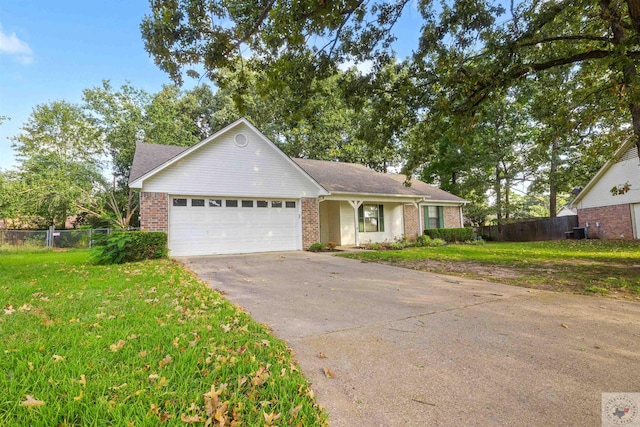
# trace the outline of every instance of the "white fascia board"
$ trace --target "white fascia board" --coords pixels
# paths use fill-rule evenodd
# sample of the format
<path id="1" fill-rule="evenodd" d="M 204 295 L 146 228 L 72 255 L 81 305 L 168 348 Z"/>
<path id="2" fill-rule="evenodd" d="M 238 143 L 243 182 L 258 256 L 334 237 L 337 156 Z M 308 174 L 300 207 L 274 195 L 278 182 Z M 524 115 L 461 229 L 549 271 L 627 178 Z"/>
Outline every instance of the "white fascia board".
<path id="1" fill-rule="evenodd" d="M 259 130 L 254 126 L 250 122 L 244 118 L 239 120 L 242 121 L 270 146 L 291 165 L 297 170 L 319 189 L 318 196 L 322 196 L 330 194 L 329 192 L 314 179 L 310 175 L 288 156 L 274 143 L 268 138 Z"/>
<path id="2" fill-rule="evenodd" d="M 271 141 L 245 118 L 241 118 L 215 133 L 209 137 L 189 148 L 162 164 L 153 169 L 129 184 L 129 188 L 142 189 L 144 181 L 197 150 L 204 145 L 217 138 L 221 135 L 231 130 L 241 124 L 244 124 L 252 130 L 278 153 L 313 184 L 318 188 L 318 195 L 326 195 L 330 193 L 301 168 L 276 145 Z"/>
<path id="3" fill-rule="evenodd" d="M 591 189 L 605 174 L 630 147 L 634 145 L 632 140 L 629 140 L 617 149 L 613 155 L 600 169 L 594 176 L 585 186 L 580 192 L 568 205 L 569 207 L 573 208 L 577 208 L 580 201 Z"/>
<path id="4" fill-rule="evenodd" d="M 356 193 L 348 193 L 344 192 L 338 193 L 333 192 L 321 199 L 324 200 L 329 200 L 344 201 L 353 200 L 376 201 L 385 201 L 403 203 L 411 203 L 426 204 L 446 206 L 461 206 L 469 202 L 465 200 L 460 201 L 440 200 L 430 199 L 429 196 L 413 196 L 409 195 L 389 194 Z"/>

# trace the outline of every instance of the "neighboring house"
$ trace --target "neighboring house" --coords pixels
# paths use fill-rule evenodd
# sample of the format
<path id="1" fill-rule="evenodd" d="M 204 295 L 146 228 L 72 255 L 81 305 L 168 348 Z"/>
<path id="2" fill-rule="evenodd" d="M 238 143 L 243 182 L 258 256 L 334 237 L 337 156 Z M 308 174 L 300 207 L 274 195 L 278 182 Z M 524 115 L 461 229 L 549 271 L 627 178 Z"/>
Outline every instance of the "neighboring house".
<path id="1" fill-rule="evenodd" d="M 168 232 L 169 247 L 173 256 L 258 252 L 307 249 L 312 243 L 320 241 L 352 246 L 370 242 L 392 241 L 405 235 L 416 238 L 424 228 L 461 227 L 463 199 L 416 180 L 407 187 L 404 175 L 378 173 L 364 166 L 344 163 L 290 158 L 245 119 L 241 119 L 190 148 L 150 144 L 137 144 L 129 182 L 130 187 L 140 191 L 140 223 L 143 230 Z"/>
<path id="2" fill-rule="evenodd" d="M 632 141 L 628 141 L 614 153 L 613 157 L 601 168 L 571 203 L 571 207 L 576 208 L 580 227 L 587 227 L 587 233 L 589 238 L 627 239 L 640 238 L 640 162 L 636 146 Z M 620 194 L 613 194 L 613 188 L 621 188 Z"/>
<path id="3" fill-rule="evenodd" d="M 565 205 L 565 206 L 560 209 L 556 215 L 558 217 L 570 216 L 574 216 L 577 215 L 577 209 Z"/>

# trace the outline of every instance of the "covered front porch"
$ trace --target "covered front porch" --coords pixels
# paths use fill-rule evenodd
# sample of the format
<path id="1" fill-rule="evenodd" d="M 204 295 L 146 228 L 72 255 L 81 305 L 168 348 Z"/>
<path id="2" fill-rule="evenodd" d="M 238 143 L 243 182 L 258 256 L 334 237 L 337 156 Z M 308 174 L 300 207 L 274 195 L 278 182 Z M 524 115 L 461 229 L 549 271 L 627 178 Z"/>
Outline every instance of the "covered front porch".
<path id="1" fill-rule="evenodd" d="M 334 195 L 319 199 L 320 239 L 321 243 L 333 242 L 339 246 L 357 246 L 374 242 L 390 242 L 409 234 L 415 235 L 420 234 L 422 221 L 419 206 L 422 199 L 402 197 L 387 197 L 375 196 L 369 197 L 341 195 Z"/>

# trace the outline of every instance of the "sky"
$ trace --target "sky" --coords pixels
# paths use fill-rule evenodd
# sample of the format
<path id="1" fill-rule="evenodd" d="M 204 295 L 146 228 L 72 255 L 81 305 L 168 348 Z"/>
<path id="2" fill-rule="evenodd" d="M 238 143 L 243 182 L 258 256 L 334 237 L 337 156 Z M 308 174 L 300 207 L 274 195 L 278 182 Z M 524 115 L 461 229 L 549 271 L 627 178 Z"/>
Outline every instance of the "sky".
<path id="1" fill-rule="evenodd" d="M 150 93 L 158 92 L 164 84 L 171 84 L 167 75 L 158 68 L 145 50 L 139 27 L 143 17 L 149 11 L 148 0 L 116 0 L 99 2 L 88 0 L 0 0 L 0 116 L 7 116 L 11 119 L 0 125 L 0 169 L 9 169 L 16 165 L 14 154 L 9 137 L 17 135 L 35 106 L 59 100 L 80 104 L 83 89 L 99 86 L 104 79 L 110 80 L 115 88 L 127 82 Z M 420 27 L 420 17 L 415 7 L 410 7 L 396 27 L 400 33 L 396 49 L 400 57 L 408 56 L 415 47 Z"/>

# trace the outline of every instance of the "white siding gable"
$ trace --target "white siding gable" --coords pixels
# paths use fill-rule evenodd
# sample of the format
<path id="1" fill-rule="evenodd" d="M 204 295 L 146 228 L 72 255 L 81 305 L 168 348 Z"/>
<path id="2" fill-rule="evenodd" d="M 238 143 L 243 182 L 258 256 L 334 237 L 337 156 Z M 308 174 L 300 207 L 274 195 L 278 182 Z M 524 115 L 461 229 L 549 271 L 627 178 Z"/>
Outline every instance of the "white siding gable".
<path id="1" fill-rule="evenodd" d="M 239 123 L 199 147 L 179 160 L 144 180 L 143 191 L 177 194 L 228 196 L 242 196 L 284 198 L 317 197 L 323 190 L 316 184 L 287 157 L 263 137 L 245 123 Z M 237 134 L 243 134 L 246 138 L 247 146 L 240 146 L 234 141 Z"/>
<path id="2" fill-rule="evenodd" d="M 579 202 L 577 207 L 582 209 L 603 206 L 607 206 L 640 202 L 640 159 L 636 156 L 627 160 L 623 160 L 614 164 L 603 174 L 601 178 L 588 189 L 588 193 L 584 194 Z M 611 189 L 616 186 L 625 184 L 627 181 L 631 186 L 629 191 L 622 195 L 611 195 Z"/>

